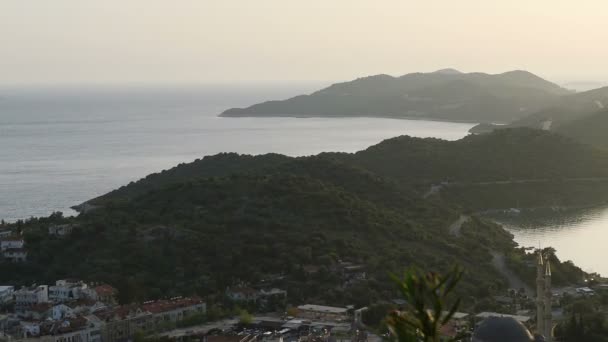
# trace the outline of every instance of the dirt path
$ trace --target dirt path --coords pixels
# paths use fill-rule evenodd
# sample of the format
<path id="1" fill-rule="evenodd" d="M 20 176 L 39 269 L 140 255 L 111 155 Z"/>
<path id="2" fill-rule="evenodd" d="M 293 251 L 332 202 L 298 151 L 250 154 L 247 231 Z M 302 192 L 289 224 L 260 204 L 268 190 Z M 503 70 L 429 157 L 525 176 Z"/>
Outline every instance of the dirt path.
<path id="1" fill-rule="evenodd" d="M 431 196 L 440 192 L 443 186 L 443 185 L 439 184 L 441 185 L 431 185 L 430 189 L 423 195 L 424 200 L 425 199 Z"/>
<path id="2" fill-rule="evenodd" d="M 534 291 L 526 284 L 515 274 L 510 270 L 506 264 L 505 257 L 503 253 L 497 252 L 492 252 L 493 259 L 492 261 L 493 265 L 497 271 L 503 275 L 508 281 L 510 287 L 517 290 L 523 288 L 528 296 L 534 296 Z"/>
<path id="3" fill-rule="evenodd" d="M 449 226 L 448 230 L 450 235 L 457 237 L 461 236 L 460 235 L 461 229 L 463 224 L 469 221 L 470 217 L 466 215 L 462 214 L 458 219 Z"/>
<path id="4" fill-rule="evenodd" d="M 557 180 L 554 179 L 544 178 L 539 179 L 529 179 L 507 180 L 488 181 L 478 182 L 453 182 L 437 184 L 432 184 L 422 197 L 425 199 L 433 195 L 438 194 L 445 188 L 453 186 L 474 186 L 497 185 L 522 184 L 535 183 L 546 183 Z M 561 182 L 599 182 L 608 181 L 608 177 L 582 177 L 580 178 L 568 178 L 560 179 Z"/>

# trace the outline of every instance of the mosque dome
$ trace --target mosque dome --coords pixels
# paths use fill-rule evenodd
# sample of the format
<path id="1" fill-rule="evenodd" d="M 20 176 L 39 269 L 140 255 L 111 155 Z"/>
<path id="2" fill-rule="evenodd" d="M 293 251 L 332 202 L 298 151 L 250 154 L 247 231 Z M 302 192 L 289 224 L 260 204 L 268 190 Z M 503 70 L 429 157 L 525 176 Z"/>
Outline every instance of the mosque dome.
<path id="1" fill-rule="evenodd" d="M 536 341 L 526 327 L 520 322 L 511 317 L 489 317 L 482 322 L 476 329 L 472 339 L 473 342 L 531 342 Z"/>

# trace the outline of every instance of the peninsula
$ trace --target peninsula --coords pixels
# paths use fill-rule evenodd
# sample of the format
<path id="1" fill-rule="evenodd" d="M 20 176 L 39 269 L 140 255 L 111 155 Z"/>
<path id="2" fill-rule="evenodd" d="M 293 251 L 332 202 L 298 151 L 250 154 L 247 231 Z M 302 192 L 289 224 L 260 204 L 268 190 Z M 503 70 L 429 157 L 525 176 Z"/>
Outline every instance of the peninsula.
<path id="1" fill-rule="evenodd" d="M 264 102 L 245 108 L 234 108 L 224 111 L 220 116 L 227 117 L 377 117 L 483 123 L 508 123 L 524 117 L 553 104 L 563 95 L 570 94 L 568 90 L 526 71 L 517 70 L 500 74 L 472 73 L 463 73 L 453 69 L 445 69 L 428 73 L 412 73 L 397 77 L 386 75 L 378 75 L 360 78 L 349 82 L 338 83 L 308 95 L 301 95 L 286 100 Z"/>

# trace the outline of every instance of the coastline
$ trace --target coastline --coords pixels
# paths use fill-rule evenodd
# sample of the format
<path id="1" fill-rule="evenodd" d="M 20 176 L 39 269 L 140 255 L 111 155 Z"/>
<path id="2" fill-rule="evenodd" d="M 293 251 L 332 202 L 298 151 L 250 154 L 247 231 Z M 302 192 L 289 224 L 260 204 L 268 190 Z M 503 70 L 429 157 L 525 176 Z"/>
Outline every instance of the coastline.
<path id="1" fill-rule="evenodd" d="M 312 114 L 292 115 L 294 114 L 284 115 L 261 114 L 253 115 L 255 114 L 233 115 L 232 114 L 226 115 L 222 113 L 216 116 L 219 118 L 227 118 L 231 119 L 244 118 L 287 118 L 302 119 L 317 118 L 346 119 L 366 118 L 373 119 L 393 119 L 400 120 L 423 121 L 470 124 L 477 125 L 481 122 L 470 120 L 459 120 L 444 118 L 409 116 L 374 115 L 369 114 L 359 115 L 352 115 L 348 116 L 344 115 L 332 115 Z M 496 123 L 500 125 L 504 123 Z"/>

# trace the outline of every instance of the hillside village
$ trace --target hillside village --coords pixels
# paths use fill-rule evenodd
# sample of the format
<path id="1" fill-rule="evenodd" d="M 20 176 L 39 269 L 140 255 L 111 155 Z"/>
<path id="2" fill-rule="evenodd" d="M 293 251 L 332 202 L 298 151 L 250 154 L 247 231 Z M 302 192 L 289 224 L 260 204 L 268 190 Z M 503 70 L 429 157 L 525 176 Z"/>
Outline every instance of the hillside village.
<path id="1" fill-rule="evenodd" d="M 383 331 L 370 313 L 381 308 L 402 309 L 408 303 L 399 299 L 378 302 L 370 307 L 357 308 L 353 306 L 342 307 L 313 304 L 290 304 L 286 290 L 269 286 L 283 278 L 279 275 L 255 285 L 239 282 L 227 288 L 219 302 L 217 297 L 209 308 L 206 300 L 197 296 L 168 298 L 127 304 L 118 304 L 118 290 L 109 284 L 90 282 L 77 279 L 57 279 L 52 286 L 35 284 L 28 286 L 0 285 L 0 340 L 12 341 L 73 342 L 124 342 L 144 339 L 226 341 L 354 341 L 381 340 Z M 487 308 L 496 311 L 459 312 L 440 330 L 446 338 L 473 330 L 481 323 L 495 317 L 512 319 L 532 330 L 537 324 L 534 295 L 527 289 L 509 289 L 504 295 L 495 295 Z M 572 300 L 606 296 L 608 285 L 596 282 L 589 286 L 557 288 L 542 291 L 556 321 L 564 321 L 564 307 Z M 12 263 L 27 263 L 27 244 L 21 234 L 4 229 L 0 234 L 3 256 Z M 341 275 L 345 285 L 367 281 L 365 265 L 342 261 L 331 271 Z M 54 238 L 63 238 L 70 235 L 78 226 L 70 224 L 48 226 L 48 234 Z M 312 264 L 304 267 L 305 273 L 314 274 L 320 270 Z M 13 257 L 18 250 L 24 257 Z M 536 267 L 532 261 L 529 267 Z M 223 308 L 223 313 L 216 312 Z"/>

